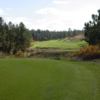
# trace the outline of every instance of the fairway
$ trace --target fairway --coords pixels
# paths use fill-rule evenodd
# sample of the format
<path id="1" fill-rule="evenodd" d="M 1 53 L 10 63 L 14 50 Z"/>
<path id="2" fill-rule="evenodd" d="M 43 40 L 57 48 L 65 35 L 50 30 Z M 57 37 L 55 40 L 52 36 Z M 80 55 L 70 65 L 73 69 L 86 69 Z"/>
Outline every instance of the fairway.
<path id="1" fill-rule="evenodd" d="M 38 42 L 40 41 L 36 42 L 33 42 L 32 44 L 32 48 L 56 48 L 63 49 L 72 50 L 79 49 L 81 46 L 86 45 L 88 44 L 84 41 L 78 40 L 69 40 L 63 39 L 61 40 L 52 40 L 46 41 L 42 41 Z"/>
<path id="2" fill-rule="evenodd" d="M 0 59 L 0 100 L 100 100 L 100 66 L 99 68 L 100 63 L 90 62 L 85 62 L 65 61 L 59 61 L 51 60 L 31 59 Z"/>

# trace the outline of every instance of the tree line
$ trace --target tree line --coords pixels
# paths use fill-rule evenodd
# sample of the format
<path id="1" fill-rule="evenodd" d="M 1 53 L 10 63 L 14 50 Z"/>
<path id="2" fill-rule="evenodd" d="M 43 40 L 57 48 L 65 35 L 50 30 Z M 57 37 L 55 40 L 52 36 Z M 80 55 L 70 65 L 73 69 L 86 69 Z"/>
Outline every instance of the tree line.
<path id="1" fill-rule="evenodd" d="M 58 39 L 62 39 L 68 37 L 74 37 L 76 35 L 83 33 L 83 31 L 79 30 L 74 30 L 68 29 L 68 31 L 55 31 L 43 30 L 45 31 L 41 30 L 37 29 L 39 30 L 33 30 L 31 31 L 33 38 L 33 40 L 42 41 L 47 40 Z"/>
<path id="2" fill-rule="evenodd" d="M 17 51 L 24 51 L 29 47 L 31 42 L 30 42 L 33 37 L 33 40 L 37 40 L 39 41 L 55 39 L 60 39 L 68 37 L 72 37 L 79 34 L 83 33 L 83 31 L 79 30 L 73 30 L 69 29 L 68 31 L 54 31 L 44 30 L 46 31 L 40 30 L 31 30 L 27 29 L 23 23 L 22 22 L 18 24 L 16 24 L 16 25 L 11 22 L 7 23 L 4 21 L 2 17 L 0 17 L 0 52 L 3 51 L 1 52 L 16 54 Z M 85 41 L 87 41 L 91 46 L 91 44 L 94 45 L 99 44 L 100 46 L 100 10 L 98 10 L 98 14 L 93 14 L 92 17 L 92 21 L 90 21 L 86 23 L 85 24 L 84 30 L 85 36 Z"/>
<path id="3" fill-rule="evenodd" d="M 26 51 L 24 50 L 30 46 L 30 44 L 31 34 L 28 29 L 27 30 L 25 26 L 22 22 L 19 24 L 15 25 L 11 22 L 7 23 L 4 21 L 2 17 L 0 17 L 0 51 L 1 51 L 5 53 L 10 53 L 14 54 L 18 51 L 21 50 L 22 51 Z"/>
<path id="4" fill-rule="evenodd" d="M 39 41 L 49 40 L 56 39 L 61 39 L 67 37 L 71 37 L 81 33 L 83 31 L 77 30 L 73 30 L 73 32 L 70 28 L 68 31 L 54 31 L 44 30 L 46 31 L 40 30 L 31 30 L 27 29 L 23 23 L 22 22 L 18 24 L 16 24 L 16 25 L 11 22 L 7 23 L 4 21 L 2 17 L 0 17 L 0 52 L 5 52 L 3 53 L 11 54 L 9 53 L 15 54 L 19 51 L 24 51 L 29 47 L 31 43 L 31 39 Z"/>

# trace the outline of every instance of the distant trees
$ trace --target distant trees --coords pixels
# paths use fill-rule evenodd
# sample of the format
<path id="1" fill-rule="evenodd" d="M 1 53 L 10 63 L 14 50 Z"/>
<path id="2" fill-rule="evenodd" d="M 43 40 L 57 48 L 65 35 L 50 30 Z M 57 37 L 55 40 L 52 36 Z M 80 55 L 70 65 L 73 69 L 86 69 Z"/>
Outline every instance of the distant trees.
<path id="1" fill-rule="evenodd" d="M 4 22 L 5 21 L 1 18 L 3 17 L 0 17 L 0 51 L 7 53 L 13 53 L 14 54 L 18 51 L 25 51 L 25 50 L 28 46 L 29 48 L 31 35 L 29 31 L 29 30 L 26 29 L 24 24 L 22 23 L 18 24 L 20 25 L 15 25 L 11 22 L 8 23 L 8 24 Z"/>
<path id="2" fill-rule="evenodd" d="M 21 23 L 16 25 L 11 22 L 7 23 L 4 21 L 2 17 L 0 17 L 0 53 L 2 50 L 2 52 L 10 54 L 10 53 L 15 54 L 19 51 L 25 51 L 27 47 L 28 48 L 30 45 L 30 41 L 33 36 L 33 40 L 43 41 L 45 40 L 60 39 L 68 37 L 72 37 L 78 34 L 82 33 L 82 31 L 78 30 L 73 30 L 69 29 L 68 31 L 54 31 L 44 30 L 46 31 L 40 30 L 33 30 L 29 31 L 21 21 Z"/>
<path id="3" fill-rule="evenodd" d="M 92 17 L 92 21 L 90 21 L 87 23 L 85 23 L 85 39 L 88 43 L 93 45 L 98 44 L 100 44 L 100 10 L 98 10 L 98 15 L 93 14 Z"/>
<path id="4" fill-rule="evenodd" d="M 40 30 L 32 30 L 31 32 L 33 36 L 33 40 L 43 41 L 46 40 L 58 39 L 62 39 L 68 37 L 72 37 L 81 33 L 84 33 L 82 31 L 78 30 L 73 30 L 69 29 L 68 31 L 54 31 L 44 30 L 46 31 Z"/>

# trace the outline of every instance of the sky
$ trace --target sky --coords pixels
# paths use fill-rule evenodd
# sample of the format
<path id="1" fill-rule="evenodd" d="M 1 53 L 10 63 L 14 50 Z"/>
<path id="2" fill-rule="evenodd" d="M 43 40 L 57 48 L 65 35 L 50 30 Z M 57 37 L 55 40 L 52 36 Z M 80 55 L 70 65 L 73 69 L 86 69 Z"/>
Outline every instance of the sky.
<path id="1" fill-rule="evenodd" d="M 89 21 L 90 19 L 91 21 L 91 15 L 93 14 L 97 14 L 97 10 L 100 9 L 100 0 L 0 0 L 0 16 L 3 17 L 6 22 L 12 21 L 15 24 L 19 24 L 17 23 L 23 22 L 26 26 L 27 28 L 31 29 L 54 30 L 62 31 L 63 30 L 68 30 L 68 28 L 75 29 L 83 29 L 84 25 L 84 23 Z"/>

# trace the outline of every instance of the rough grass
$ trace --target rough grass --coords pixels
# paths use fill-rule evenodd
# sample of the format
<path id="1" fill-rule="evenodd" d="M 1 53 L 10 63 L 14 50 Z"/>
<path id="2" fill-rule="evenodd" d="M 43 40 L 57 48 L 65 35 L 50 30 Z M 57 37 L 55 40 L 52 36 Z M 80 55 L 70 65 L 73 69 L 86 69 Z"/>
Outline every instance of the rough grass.
<path id="1" fill-rule="evenodd" d="M 33 42 L 32 44 L 32 48 L 57 48 L 70 50 L 74 49 L 78 49 L 82 46 L 87 44 L 86 43 L 85 41 L 75 40 L 68 40 L 64 39 L 66 40 L 62 39 L 64 40 L 51 40 L 47 41 Z"/>
<path id="2" fill-rule="evenodd" d="M 35 59 L 0 59 L 0 100 L 100 100 L 100 65 L 99 61 L 95 62 L 85 62 L 65 61 L 57 61 L 53 60 Z"/>

